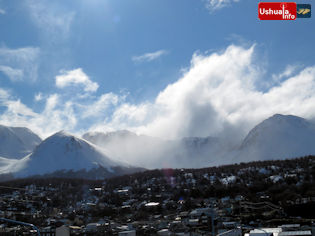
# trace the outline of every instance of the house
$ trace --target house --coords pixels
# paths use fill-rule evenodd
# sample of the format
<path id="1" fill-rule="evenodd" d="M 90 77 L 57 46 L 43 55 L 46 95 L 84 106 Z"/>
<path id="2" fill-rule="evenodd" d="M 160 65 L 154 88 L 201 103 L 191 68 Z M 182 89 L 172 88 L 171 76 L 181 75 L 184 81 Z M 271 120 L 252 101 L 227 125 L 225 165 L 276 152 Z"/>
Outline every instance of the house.
<path id="1" fill-rule="evenodd" d="M 278 236 L 311 236 L 312 234 L 313 233 L 309 230 L 305 231 L 290 231 L 280 232 Z"/>
<path id="2" fill-rule="evenodd" d="M 296 230 L 300 228 L 300 224 L 283 224 L 285 225 L 278 226 L 278 228 L 282 228 L 283 231 L 289 231 L 294 229 Z"/>
<path id="3" fill-rule="evenodd" d="M 190 216 L 193 218 L 200 217 L 201 215 L 212 216 L 214 213 L 212 208 L 197 208 L 190 212 Z"/>
<path id="4" fill-rule="evenodd" d="M 88 232 L 96 232 L 97 230 L 101 225 L 98 223 L 89 223 L 88 225 L 87 223 L 86 230 Z"/>
<path id="5" fill-rule="evenodd" d="M 233 230 L 226 231 L 219 234 L 216 236 L 242 236 L 242 230 L 240 229 L 231 229 Z"/>
<path id="6" fill-rule="evenodd" d="M 282 228 L 258 228 L 260 229 L 255 229 L 250 231 L 249 236 L 279 236 L 279 232 L 280 233 L 282 232 Z"/>

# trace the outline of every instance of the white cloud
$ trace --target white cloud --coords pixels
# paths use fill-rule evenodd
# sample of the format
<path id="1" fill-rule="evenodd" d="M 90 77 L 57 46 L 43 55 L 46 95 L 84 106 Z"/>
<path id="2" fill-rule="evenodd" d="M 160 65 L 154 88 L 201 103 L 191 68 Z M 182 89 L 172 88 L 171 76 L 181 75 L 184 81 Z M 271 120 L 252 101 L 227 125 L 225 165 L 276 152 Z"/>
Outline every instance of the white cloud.
<path id="1" fill-rule="evenodd" d="M 9 66 L 1 65 L 0 66 L 0 71 L 4 73 L 5 75 L 9 77 L 11 81 L 17 81 L 22 80 L 24 75 L 23 70 L 19 69 L 15 69 Z"/>
<path id="2" fill-rule="evenodd" d="M 282 80 L 287 78 L 291 76 L 297 71 L 298 67 L 297 65 L 288 65 L 285 69 L 284 71 L 279 74 L 273 74 L 272 77 L 274 83 L 278 83 Z"/>
<path id="3" fill-rule="evenodd" d="M 261 73 L 262 69 L 258 66 L 254 56 L 254 46 L 247 48 L 231 45 L 224 52 L 207 55 L 195 54 L 192 59 L 191 66 L 183 76 L 176 82 L 167 86 L 157 97 L 153 103 L 142 103 L 137 105 L 125 104 L 120 105 L 115 111 L 111 121 L 103 124 L 104 130 L 109 127 L 120 128 L 126 128 L 150 135 L 171 138 L 189 136 L 231 136 L 233 131 L 233 138 L 242 137 L 256 124 L 266 118 L 276 113 L 291 114 L 309 118 L 315 118 L 315 66 L 298 71 L 294 77 L 291 73 L 286 73 L 287 78 L 267 91 L 261 91 L 257 85 L 266 79 Z M 135 119 L 130 119 L 134 112 L 139 120 Z M 97 125 L 98 129 L 103 126 Z"/>
<path id="4" fill-rule="evenodd" d="M 2 15 L 6 14 L 6 11 L 5 10 L 0 8 L 0 14 L 2 14 Z"/>
<path id="5" fill-rule="evenodd" d="M 212 12 L 216 10 L 218 10 L 231 5 L 233 3 L 239 2 L 239 0 L 206 0 L 206 4 L 207 10 L 208 8 L 210 12 Z"/>
<path id="6" fill-rule="evenodd" d="M 52 94 L 54 95 L 49 96 L 46 101 L 45 113 L 46 112 L 50 112 L 54 110 L 59 100 L 59 96 L 56 94 Z"/>
<path id="7" fill-rule="evenodd" d="M 0 89 L 0 102 L 3 102 L 9 99 L 10 95 L 11 94 L 7 91 L 1 88 Z"/>
<path id="8" fill-rule="evenodd" d="M 46 103 L 44 108 L 42 112 L 36 112 L 24 104 L 19 100 L 14 100 L 8 93 L 2 101 L 1 100 L 2 91 L 0 88 L 0 96 L 1 106 L 6 108 L 5 112 L 0 115 L 1 124 L 12 126 L 21 126 L 29 128 L 44 138 L 62 129 L 71 130 L 76 126 L 77 122 L 76 116 L 73 111 L 73 104 L 70 102 L 65 102 L 61 100 L 59 95 L 55 94 L 49 95 L 46 99 Z"/>
<path id="9" fill-rule="evenodd" d="M 147 62 L 149 62 L 157 59 L 164 55 L 168 54 L 168 51 L 164 50 L 157 50 L 159 51 L 148 53 L 146 53 L 142 55 L 138 56 L 134 56 L 132 57 L 132 61 L 136 63 Z"/>
<path id="10" fill-rule="evenodd" d="M 22 48 L 12 49 L 5 47 L 0 47 L 0 71 L 4 73 L 10 80 L 15 81 L 19 81 L 27 79 L 29 81 L 33 81 L 37 80 L 38 66 L 38 61 L 40 53 L 40 49 L 35 47 L 28 47 Z"/>
<path id="11" fill-rule="evenodd" d="M 10 101 L 6 101 L 5 104 L 7 108 L 7 112 L 15 117 L 21 116 L 28 117 L 32 117 L 36 115 L 33 111 L 19 100 L 8 100 Z"/>
<path id="12" fill-rule="evenodd" d="M 107 130 L 128 129 L 139 133 L 168 138 L 174 138 L 188 136 L 229 136 L 233 139 L 241 138 L 257 123 L 276 113 L 291 114 L 311 119 L 315 118 L 315 66 L 291 70 L 289 66 L 283 70 L 285 71 L 273 76 L 283 78 L 277 83 L 271 84 L 270 90 L 260 90 L 258 84 L 267 79 L 261 72 L 266 69 L 258 66 L 259 60 L 255 60 L 255 45 L 248 48 L 232 45 L 222 52 L 209 54 L 194 54 L 191 61 L 191 65 L 179 79 L 162 90 L 154 101 L 135 104 L 128 102 L 126 97 L 117 94 L 109 93 L 98 96 L 85 96 L 75 93 L 70 97 L 63 94 L 44 95 L 42 99 L 46 101 L 45 108 L 40 112 L 35 112 L 18 100 L 12 98 L 8 92 L 0 89 L 0 103 L 8 109 L 0 116 L 1 123 L 12 125 L 22 125 L 30 128 L 44 136 L 62 129 L 72 132 L 90 130 Z M 85 84 L 92 83 L 82 70 L 66 71 L 60 78 L 58 84 L 62 87 L 78 84 L 83 85 L 85 89 L 91 88 Z"/>
<path id="13" fill-rule="evenodd" d="M 91 117 L 99 117 L 103 115 L 101 114 L 106 114 L 107 110 L 110 106 L 114 106 L 118 104 L 118 102 L 122 99 L 117 95 L 112 93 L 108 93 L 102 95 L 94 102 L 83 107 L 84 110 L 82 115 L 84 118 Z"/>
<path id="14" fill-rule="evenodd" d="M 150 110 L 150 105 L 149 103 L 145 103 L 138 105 L 133 105 L 128 103 L 124 103 L 115 110 L 112 117 L 111 124 L 111 125 L 115 127 L 119 127 L 125 129 L 127 129 L 133 126 L 135 126 L 142 125 L 148 117 L 148 113 Z"/>
<path id="15" fill-rule="evenodd" d="M 92 82 L 89 77 L 85 74 L 81 68 L 79 68 L 74 70 L 68 71 L 61 71 L 62 74 L 57 76 L 56 77 L 56 86 L 59 88 L 64 88 L 73 85 L 83 85 L 84 87 L 84 91 L 89 92 L 95 92 L 98 88 L 99 87 L 97 83 L 96 82 Z"/>
<path id="16" fill-rule="evenodd" d="M 63 5 L 59 5 L 54 1 L 43 0 L 39 1 L 33 0 L 26 0 L 26 6 L 29 11 L 31 18 L 37 27 L 44 32 L 49 39 L 50 42 L 53 42 L 59 39 L 66 39 L 69 35 L 71 25 L 75 16 L 75 12 L 65 9 Z"/>
<path id="17" fill-rule="evenodd" d="M 37 103 L 38 102 L 42 100 L 43 98 L 43 97 L 42 93 L 37 93 L 36 95 L 35 93 L 34 99 Z"/>

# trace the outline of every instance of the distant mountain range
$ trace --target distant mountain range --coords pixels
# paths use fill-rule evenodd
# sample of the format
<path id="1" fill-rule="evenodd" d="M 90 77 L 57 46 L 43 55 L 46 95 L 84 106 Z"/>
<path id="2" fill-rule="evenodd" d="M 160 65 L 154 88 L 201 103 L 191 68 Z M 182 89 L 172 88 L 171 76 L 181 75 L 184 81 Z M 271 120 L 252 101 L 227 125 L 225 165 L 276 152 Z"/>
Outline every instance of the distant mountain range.
<path id="1" fill-rule="evenodd" d="M 277 114 L 260 123 L 250 131 L 243 141 L 237 145 L 232 145 L 219 138 L 213 137 L 190 137 L 172 141 L 149 137 L 150 136 L 137 135 L 128 131 L 121 131 L 108 133 L 92 132 L 84 134 L 83 138 L 93 143 L 114 156 L 121 157 L 125 161 L 149 168 L 171 167 L 174 168 L 194 168 L 217 165 L 260 160 L 281 159 L 315 154 L 315 128 L 314 124 L 300 117 L 289 115 L 283 115 Z"/>
<path id="2" fill-rule="evenodd" d="M 302 118 L 296 116 L 276 114 L 262 122 L 252 129 L 240 144 L 232 146 L 219 138 L 213 137 L 191 137 L 175 140 L 166 140 L 143 135 L 138 135 L 128 131 L 121 131 L 105 133 L 99 132 L 90 132 L 85 134 L 80 138 L 64 132 L 59 132 L 42 141 L 38 136 L 28 129 L 0 126 L 0 174 L 9 174 L 15 177 L 23 177 L 36 175 L 91 178 L 95 179 L 131 173 L 145 169 L 137 167 L 152 168 L 195 168 L 250 161 L 291 158 L 315 154 L 315 128 L 314 124 Z"/>

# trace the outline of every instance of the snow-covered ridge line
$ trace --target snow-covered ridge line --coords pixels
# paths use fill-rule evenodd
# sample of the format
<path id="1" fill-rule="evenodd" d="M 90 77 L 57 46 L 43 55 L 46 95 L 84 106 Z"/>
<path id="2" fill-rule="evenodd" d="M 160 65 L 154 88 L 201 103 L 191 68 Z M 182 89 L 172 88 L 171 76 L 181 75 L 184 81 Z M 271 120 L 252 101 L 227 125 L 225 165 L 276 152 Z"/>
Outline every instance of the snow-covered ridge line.
<path id="1" fill-rule="evenodd" d="M 66 171 L 68 170 L 75 171 L 96 169 L 100 167 L 104 168 L 109 172 L 114 172 L 113 167 L 118 167 L 129 168 L 130 166 L 121 162 L 110 159 L 101 149 L 85 140 L 82 139 L 63 131 L 60 131 L 44 140 L 35 148 L 33 152 L 20 160 L 16 160 L 9 162 L 5 159 L 0 159 L 0 165 L 3 165 L 0 169 L 1 174 L 11 173 L 16 177 L 23 177 L 35 175 L 42 175 L 51 173 L 62 170 Z"/>
<path id="2" fill-rule="evenodd" d="M 222 139 L 214 137 L 191 137 L 175 140 L 165 140 L 144 135 L 140 135 L 127 131 L 120 131 L 107 133 L 97 132 L 89 132 L 81 138 L 63 131 L 58 132 L 44 140 L 39 145 L 35 146 L 32 152 L 26 155 L 20 160 L 15 159 L 9 160 L 0 154 L 0 174 L 11 173 L 20 177 L 53 173 L 57 171 L 68 171 L 91 170 L 101 167 L 109 173 L 115 172 L 113 167 L 132 168 L 136 166 L 147 168 L 197 168 L 244 162 L 291 158 L 309 155 L 315 155 L 315 125 L 307 120 L 296 116 L 276 114 L 260 123 L 251 130 L 242 142 L 231 145 Z M 0 128 L 0 138 L 11 133 L 10 129 L 5 129 L 2 133 Z M 21 144 L 12 142 L 17 146 Z"/>

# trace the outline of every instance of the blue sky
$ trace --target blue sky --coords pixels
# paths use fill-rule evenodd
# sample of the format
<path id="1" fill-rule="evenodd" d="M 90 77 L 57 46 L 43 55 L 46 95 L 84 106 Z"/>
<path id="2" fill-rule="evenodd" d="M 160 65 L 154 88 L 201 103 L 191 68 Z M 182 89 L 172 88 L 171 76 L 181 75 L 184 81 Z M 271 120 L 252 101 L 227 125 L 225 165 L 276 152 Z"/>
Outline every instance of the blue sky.
<path id="1" fill-rule="evenodd" d="M 258 122 L 274 113 L 288 113 L 314 119 L 315 98 L 313 94 L 315 57 L 314 50 L 314 19 L 299 19 L 295 21 L 259 21 L 257 15 L 258 1 L 248 0 L 84 0 L 55 1 L 15 0 L 9 1 L 1 0 L 0 8 L 0 123 L 13 126 L 27 126 L 44 137 L 62 129 L 79 134 L 89 130 L 107 131 L 121 129 L 129 129 L 136 132 L 169 138 L 189 136 L 228 135 L 232 132 L 243 134 Z"/>

